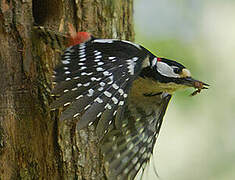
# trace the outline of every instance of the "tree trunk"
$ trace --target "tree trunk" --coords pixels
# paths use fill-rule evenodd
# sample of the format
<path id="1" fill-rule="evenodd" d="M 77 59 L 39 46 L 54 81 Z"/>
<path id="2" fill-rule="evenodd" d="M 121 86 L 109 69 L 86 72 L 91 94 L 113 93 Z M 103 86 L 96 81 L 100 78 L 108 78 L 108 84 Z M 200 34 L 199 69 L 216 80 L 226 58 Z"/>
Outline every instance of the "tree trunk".
<path id="1" fill-rule="evenodd" d="M 54 31 L 66 33 L 68 29 L 68 23 L 72 23 L 79 31 L 87 31 L 98 37 L 125 39 L 133 41 L 133 0 L 0 0 L 0 72 L 1 76 L 0 81 L 0 178 L 5 180 L 10 179 L 106 179 L 102 156 L 98 147 L 98 139 L 94 132 L 94 127 L 86 128 L 80 131 L 76 131 L 76 124 L 73 120 L 64 122 L 58 122 L 59 111 L 51 111 L 49 105 L 53 100 L 50 94 L 52 85 L 51 80 L 52 72 L 54 67 L 59 61 L 60 57 L 58 53 L 33 36 L 33 24 L 47 27 Z"/>

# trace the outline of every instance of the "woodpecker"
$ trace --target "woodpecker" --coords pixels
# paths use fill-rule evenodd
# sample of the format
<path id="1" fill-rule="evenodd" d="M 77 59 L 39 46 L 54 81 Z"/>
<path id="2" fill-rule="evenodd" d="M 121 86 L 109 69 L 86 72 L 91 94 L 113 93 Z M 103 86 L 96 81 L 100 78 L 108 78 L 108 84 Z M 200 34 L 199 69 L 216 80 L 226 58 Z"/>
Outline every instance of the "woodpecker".
<path id="1" fill-rule="evenodd" d="M 95 38 L 91 34 L 84 32 L 80 32 L 72 36 L 71 46 L 66 49 L 61 57 L 61 64 L 55 68 L 54 81 L 56 85 L 52 93 L 60 97 L 51 104 L 52 108 L 66 107 L 60 116 L 60 120 L 65 120 L 80 117 L 77 126 L 78 130 L 90 125 L 95 122 L 97 135 L 101 136 L 100 145 L 105 161 L 105 166 L 108 170 L 108 179 L 134 179 L 134 178 L 142 166 L 143 169 L 153 153 L 153 148 L 160 130 L 168 104 L 173 94 L 177 90 L 192 87 L 197 90 L 191 95 L 199 93 L 202 89 L 206 89 L 210 85 L 192 78 L 189 70 L 184 66 L 176 61 L 156 56 L 142 46 L 125 40 Z"/>

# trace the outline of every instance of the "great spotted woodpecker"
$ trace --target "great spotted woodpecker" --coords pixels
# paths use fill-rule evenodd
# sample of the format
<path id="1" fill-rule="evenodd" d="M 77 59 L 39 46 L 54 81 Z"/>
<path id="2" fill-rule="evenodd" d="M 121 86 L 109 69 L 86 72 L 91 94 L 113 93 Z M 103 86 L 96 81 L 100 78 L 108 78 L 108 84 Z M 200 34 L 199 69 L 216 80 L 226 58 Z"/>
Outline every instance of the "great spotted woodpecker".
<path id="1" fill-rule="evenodd" d="M 54 81 L 56 85 L 52 93 L 61 96 L 51 104 L 51 108 L 58 108 L 62 106 L 66 106 L 59 119 L 63 120 L 80 117 L 77 126 L 78 130 L 83 128 L 96 122 L 96 130 L 98 135 L 102 136 L 101 143 L 101 149 L 104 155 L 108 172 L 108 179 L 133 179 L 136 175 L 140 168 L 145 166 L 153 152 L 153 148 L 160 130 L 165 112 L 172 95 L 176 90 L 191 87 L 198 89 L 192 94 L 194 95 L 203 89 L 207 89 L 208 85 L 191 77 L 190 71 L 176 61 L 158 57 L 140 45 L 128 41 L 112 39 L 102 39 L 96 38 L 85 32 L 80 32 L 72 36 L 71 46 L 65 50 L 62 56 L 61 64 L 56 67 Z"/>

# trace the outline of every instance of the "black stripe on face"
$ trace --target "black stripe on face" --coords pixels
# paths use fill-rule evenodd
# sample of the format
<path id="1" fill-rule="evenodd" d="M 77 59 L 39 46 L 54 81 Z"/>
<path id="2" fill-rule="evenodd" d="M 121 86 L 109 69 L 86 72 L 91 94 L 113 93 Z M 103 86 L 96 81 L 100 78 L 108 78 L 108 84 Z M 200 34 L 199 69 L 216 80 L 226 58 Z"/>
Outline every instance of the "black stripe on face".
<path id="1" fill-rule="evenodd" d="M 161 61 L 169 65 L 170 66 L 175 66 L 182 70 L 183 69 L 186 67 L 181 64 L 173 60 L 168 59 L 164 58 L 161 58 Z"/>
<path id="2" fill-rule="evenodd" d="M 185 78 L 180 78 L 168 77 L 164 76 L 157 72 L 157 70 L 155 70 L 150 67 L 145 67 L 147 68 L 143 68 L 139 76 L 143 78 L 148 78 L 152 79 L 161 83 L 168 83 L 173 82 L 177 84 L 181 84 L 185 81 L 183 79 Z M 156 68 L 155 66 L 154 68 Z"/>

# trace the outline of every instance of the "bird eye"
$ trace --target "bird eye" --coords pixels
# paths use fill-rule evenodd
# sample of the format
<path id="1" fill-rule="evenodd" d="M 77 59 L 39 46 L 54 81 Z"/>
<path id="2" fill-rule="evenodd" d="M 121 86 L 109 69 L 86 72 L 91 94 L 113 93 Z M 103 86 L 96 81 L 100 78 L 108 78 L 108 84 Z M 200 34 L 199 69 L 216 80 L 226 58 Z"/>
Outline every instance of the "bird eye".
<path id="1" fill-rule="evenodd" d="M 173 67 L 173 69 L 174 73 L 179 74 L 180 74 L 181 70 L 181 69 L 177 67 Z"/>

